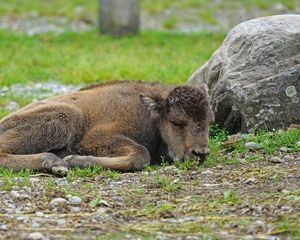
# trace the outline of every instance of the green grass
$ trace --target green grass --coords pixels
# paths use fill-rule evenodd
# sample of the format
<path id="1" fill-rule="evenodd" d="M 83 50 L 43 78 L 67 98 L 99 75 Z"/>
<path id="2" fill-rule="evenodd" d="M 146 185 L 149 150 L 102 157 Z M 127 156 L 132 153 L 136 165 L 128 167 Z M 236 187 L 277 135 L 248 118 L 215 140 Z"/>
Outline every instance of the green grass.
<path id="1" fill-rule="evenodd" d="M 82 177 L 91 177 L 99 174 L 104 172 L 105 170 L 100 166 L 92 166 L 94 167 L 78 168 L 80 167 L 76 168 L 71 169 L 71 170 L 68 174 L 67 178 L 68 182 L 70 182 L 74 181 L 75 178 Z"/>
<path id="2" fill-rule="evenodd" d="M 34 174 L 34 171 L 29 169 L 27 169 L 19 171 L 15 171 L 11 169 L 6 168 L 2 168 L 1 166 L 0 171 L 0 177 L 4 177 L 3 176 L 12 178 L 15 177 L 21 177 L 28 178 L 29 176 Z"/>
<path id="3" fill-rule="evenodd" d="M 293 237 L 290 239 L 300 240 L 300 230 L 299 228 L 300 222 L 298 217 L 291 217 L 289 218 L 285 217 L 279 222 L 278 227 L 279 232 L 290 234 Z"/>
<path id="4" fill-rule="evenodd" d="M 296 146 L 296 142 L 300 140 L 300 129 L 287 129 L 286 131 L 280 130 L 276 132 L 271 132 L 261 131 L 257 132 L 254 136 L 248 135 L 233 144 L 228 146 L 222 143 L 227 139 L 228 133 L 227 131 L 218 127 L 213 127 L 211 131 L 210 148 L 211 151 L 209 159 L 204 163 L 204 166 L 212 166 L 216 165 L 220 163 L 229 163 L 233 164 L 240 163 L 240 159 L 243 154 L 250 151 L 245 147 L 245 143 L 250 140 L 246 139 L 251 136 L 251 141 L 262 144 L 262 151 L 266 154 L 272 154 L 277 151 L 282 147 L 287 147 L 291 153 L 292 152 L 300 151 L 300 147 Z M 244 159 L 247 161 L 251 161 L 259 159 L 259 155 L 253 154 Z M 228 158 L 228 153 L 231 155 Z"/>
<path id="5" fill-rule="evenodd" d="M 201 10 L 199 14 L 202 20 L 207 23 L 212 24 L 216 24 L 217 22 L 217 21 L 214 15 L 214 11 L 211 9 L 204 9 L 206 10 Z"/>
<path id="6" fill-rule="evenodd" d="M 97 0 L 91 0 L 87 1 L 81 0 L 64 1 L 56 0 L 29 0 L 25 1 L 12 0 L 8 1 L 2 1 L 0 5 L 0 15 L 8 14 L 15 17 L 27 13 L 37 12 L 40 15 L 65 17 L 69 19 L 97 19 L 98 11 L 100 7 Z M 233 0 L 221 1 L 212 1 L 210 2 L 203 0 L 141 0 L 141 8 L 145 11 L 151 14 L 160 13 L 167 9 L 179 9 L 196 8 L 200 9 L 203 14 L 202 19 L 209 22 L 213 19 L 212 17 L 216 9 L 225 8 L 238 8 L 243 7 L 248 10 L 259 9 L 267 10 L 272 8 L 276 3 L 280 3 L 286 6 L 290 10 L 294 10 L 296 7 L 296 0 L 277 0 L 273 1 L 267 0 L 247 0 L 237 1 Z M 214 12 L 207 15 L 205 12 Z M 214 19 L 211 23 L 215 23 Z"/>
<path id="7" fill-rule="evenodd" d="M 7 191 L 11 191 L 15 186 L 20 187 L 28 186 L 30 185 L 29 178 L 34 172 L 33 170 L 27 169 L 19 171 L 15 171 L 11 169 L 4 168 L 0 168 L 0 180 L 1 178 L 0 186 L 0 190 Z"/>
<path id="8" fill-rule="evenodd" d="M 177 34 L 154 32 L 145 32 L 138 36 L 133 37 L 117 38 L 106 36 L 100 36 L 96 31 L 81 33 L 66 33 L 58 36 L 50 34 L 30 37 L 9 32 L 0 31 L 0 36 L 1 42 L 0 49 L 1 53 L 0 58 L 0 86 L 10 85 L 14 83 L 22 83 L 40 81 L 46 81 L 50 79 L 56 79 L 65 83 L 88 83 L 107 80 L 124 79 L 139 79 L 155 81 L 160 81 L 168 83 L 184 83 L 193 71 L 207 60 L 213 52 L 221 43 L 224 38 L 225 34 L 219 33 L 205 33 L 188 35 L 186 34 Z"/>
<path id="9" fill-rule="evenodd" d="M 229 190 L 225 191 L 222 199 L 221 202 L 226 203 L 230 205 L 232 205 L 236 204 L 241 201 L 239 197 L 235 191 L 233 190 Z"/>
<path id="10" fill-rule="evenodd" d="M 288 9 L 292 10 L 296 8 L 296 0 L 277 0 L 273 1 L 267 0 L 246 0 L 238 1 L 232 0 L 222 1 L 218 1 L 192 0 L 187 0 L 183 1 L 179 0 L 142 0 L 141 2 L 142 8 L 151 13 L 157 13 L 161 12 L 166 9 L 171 8 L 185 9 L 188 8 L 198 8 L 204 11 L 206 10 L 217 9 L 222 6 L 226 8 L 234 7 L 237 8 L 242 6 L 248 9 L 253 9 L 257 8 L 262 9 L 268 9 L 272 7 L 275 3 L 281 3 L 288 7 Z"/>
<path id="11" fill-rule="evenodd" d="M 180 183 L 176 180 L 178 179 L 174 179 L 171 177 L 161 175 L 157 175 L 156 178 L 156 183 L 158 187 L 163 189 L 168 192 L 174 192 L 180 189 Z"/>
<path id="12" fill-rule="evenodd" d="M 295 143 L 300 140 L 300 130 L 298 129 L 288 129 L 287 131 L 283 131 L 281 130 L 277 132 L 267 132 L 263 131 L 257 134 L 255 138 L 257 142 L 261 143 L 267 153 L 274 153 L 278 148 L 282 147 L 286 147 L 291 149 L 291 151 L 299 151 L 300 147 L 295 147 Z"/>
<path id="13" fill-rule="evenodd" d="M 178 18 L 175 16 L 171 16 L 167 18 L 166 18 L 163 23 L 163 26 L 167 29 L 174 29 L 176 26 L 178 22 Z"/>
<path id="14" fill-rule="evenodd" d="M 54 0 L 49 1 L 47 0 L 31 0 L 25 1 L 12 0 L 8 1 L 1 1 L 0 8 L 0 14 L 4 14 L 17 15 L 27 13 L 36 12 L 40 15 L 57 16 L 63 16 L 67 17 L 71 19 L 75 18 L 88 17 L 90 16 L 95 17 L 98 11 L 98 1 L 94 1 L 90 0 L 87 1 L 83 0 L 78 0 L 66 1 Z"/>

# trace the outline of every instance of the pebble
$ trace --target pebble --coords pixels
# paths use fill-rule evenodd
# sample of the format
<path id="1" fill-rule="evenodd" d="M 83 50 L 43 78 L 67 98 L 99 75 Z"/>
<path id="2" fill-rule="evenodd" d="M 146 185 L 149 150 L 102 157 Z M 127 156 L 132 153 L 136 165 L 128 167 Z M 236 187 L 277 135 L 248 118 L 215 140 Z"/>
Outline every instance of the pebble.
<path id="1" fill-rule="evenodd" d="M 258 220 L 253 223 L 251 225 L 248 231 L 248 233 L 255 234 L 259 232 L 265 232 L 266 230 L 266 223 L 264 221 Z"/>
<path id="2" fill-rule="evenodd" d="M 176 166 L 172 165 L 171 166 L 167 166 L 161 169 L 160 172 L 177 173 L 181 172 L 180 171 Z"/>
<path id="3" fill-rule="evenodd" d="M 32 232 L 34 233 L 30 233 L 28 236 L 28 239 L 35 240 L 41 240 L 45 239 L 44 235 L 42 233 L 38 232 Z"/>
<path id="4" fill-rule="evenodd" d="M 16 199 L 19 199 L 17 198 L 21 195 L 16 191 L 11 191 L 10 195 L 12 195 L 10 196 Z"/>
<path id="5" fill-rule="evenodd" d="M 1 224 L 0 227 L 0 231 L 4 231 L 8 230 L 8 228 L 6 224 Z"/>
<path id="6" fill-rule="evenodd" d="M 281 206 L 281 210 L 290 212 L 291 210 L 292 212 L 292 207 L 284 205 L 285 206 Z"/>
<path id="7" fill-rule="evenodd" d="M 283 161 L 284 160 L 276 156 L 272 156 L 274 157 L 271 157 L 269 161 L 272 163 L 282 163 Z"/>
<path id="8" fill-rule="evenodd" d="M 108 209 L 103 207 L 99 207 L 97 210 L 97 213 L 102 214 L 106 214 L 108 210 Z"/>
<path id="9" fill-rule="evenodd" d="M 35 212 L 35 214 L 37 217 L 41 217 L 45 215 L 43 214 L 45 213 L 39 211 Z"/>
<path id="10" fill-rule="evenodd" d="M 41 224 L 35 221 L 30 225 L 34 228 L 38 228 L 41 227 Z"/>
<path id="11" fill-rule="evenodd" d="M 256 238 L 254 236 L 250 235 L 246 235 L 241 238 L 243 240 L 253 240 Z"/>
<path id="12" fill-rule="evenodd" d="M 201 175 L 211 175 L 212 173 L 212 171 L 208 169 L 206 170 L 201 172 Z"/>
<path id="13" fill-rule="evenodd" d="M 58 219 L 57 221 L 57 225 L 60 226 L 65 226 L 66 224 L 66 220 L 64 219 Z"/>
<path id="14" fill-rule="evenodd" d="M 22 221 L 24 223 L 28 223 L 30 220 L 28 216 L 20 216 L 16 218 L 18 221 Z"/>
<path id="15" fill-rule="evenodd" d="M 256 182 L 256 178 L 254 177 L 250 177 L 252 178 L 248 178 L 245 182 L 245 184 L 249 184 L 250 185 L 255 183 Z"/>
<path id="16" fill-rule="evenodd" d="M 30 14 L 24 15 L 19 19 L 12 19 L 11 17 L 7 16 L 0 18 L 0 29 L 11 29 L 17 32 L 25 32 L 29 36 L 37 34 L 43 34 L 49 32 L 60 34 L 67 31 L 77 32 L 81 32 L 90 30 L 94 28 L 95 24 L 91 23 L 87 23 L 83 21 L 69 21 L 63 17 L 56 18 L 51 20 L 45 17 L 29 13 Z"/>
<path id="17" fill-rule="evenodd" d="M 274 7 L 279 13 L 283 14 L 281 13 L 285 13 L 286 10 L 287 12 L 287 8 L 284 4 L 280 3 L 276 3 L 275 5 L 274 3 Z"/>
<path id="18" fill-rule="evenodd" d="M 290 148 L 286 147 L 280 147 L 279 150 L 283 152 L 287 152 L 290 151 Z"/>
<path id="19" fill-rule="evenodd" d="M 298 141 L 297 143 L 296 141 L 296 146 L 300 146 L 300 141 Z"/>
<path id="20" fill-rule="evenodd" d="M 54 207 L 52 208 L 56 207 L 63 206 L 68 204 L 68 201 L 66 199 L 62 198 L 57 198 L 53 199 L 50 203 L 51 207 Z"/>
<path id="21" fill-rule="evenodd" d="M 16 199 L 23 200 L 32 198 L 28 195 L 26 194 L 20 194 L 19 192 L 12 190 L 10 194 L 11 196 L 12 197 Z"/>
<path id="22" fill-rule="evenodd" d="M 286 161 L 290 161 L 294 160 L 294 157 L 290 155 L 287 155 L 283 157 L 283 160 Z"/>
<path id="23" fill-rule="evenodd" d="M 71 207 L 70 210 L 75 213 L 77 213 L 81 211 L 81 208 L 79 207 Z"/>
<path id="24" fill-rule="evenodd" d="M 5 86 L 0 89 L 0 96 L 6 98 L 12 98 L 14 99 L 27 97 L 35 100 L 35 101 L 46 98 L 56 95 L 72 92 L 76 91 L 84 85 L 65 85 L 58 82 L 54 80 L 50 80 L 50 81 L 42 83 L 16 84 L 9 87 Z M 10 111 L 14 111 L 20 108 L 19 102 L 11 101 L 6 104 L 5 109 Z"/>
<path id="25" fill-rule="evenodd" d="M 246 148 L 255 150 L 262 149 L 263 148 L 261 144 L 254 142 L 247 142 L 245 145 Z"/>
<path id="26" fill-rule="evenodd" d="M 20 106 L 17 102 L 13 101 L 11 102 L 10 102 L 4 107 L 8 110 L 11 111 L 15 111 L 20 109 Z"/>
<path id="27" fill-rule="evenodd" d="M 40 181 L 40 179 L 36 178 L 32 178 L 34 177 L 30 178 L 29 179 L 30 183 L 34 184 L 35 183 L 39 183 Z"/>
<path id="28" fill-rule="evenodd" d="M 80 205 L 82 202 L 81 198 L 80 198 L 76 196 L 70 196 L 68 199 L 68 200 L 71 205 Z"/>

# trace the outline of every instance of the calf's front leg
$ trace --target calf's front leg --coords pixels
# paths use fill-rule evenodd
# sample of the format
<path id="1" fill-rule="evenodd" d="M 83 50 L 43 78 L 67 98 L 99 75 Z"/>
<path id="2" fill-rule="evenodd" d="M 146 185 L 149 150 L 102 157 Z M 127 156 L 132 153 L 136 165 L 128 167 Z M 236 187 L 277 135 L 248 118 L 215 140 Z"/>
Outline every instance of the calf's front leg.
<path id="1" fill-rule="evenodd" d="M 116 170 L 124 172 L 131 171 L 141 170 L 145 165 L 150 163 L 151 158 L 147 148 L 137 143 L 129 138 L 122 135 L 104 136 L 94 134 L 84 137 L 80 143 L 80 152 L 85 155 L 71 155 L 64 158 L 64 160 L 68 163 L 70 167 L 81 167 L 94 166 L 96 165 L 101 166 L 107 169 Z"/>

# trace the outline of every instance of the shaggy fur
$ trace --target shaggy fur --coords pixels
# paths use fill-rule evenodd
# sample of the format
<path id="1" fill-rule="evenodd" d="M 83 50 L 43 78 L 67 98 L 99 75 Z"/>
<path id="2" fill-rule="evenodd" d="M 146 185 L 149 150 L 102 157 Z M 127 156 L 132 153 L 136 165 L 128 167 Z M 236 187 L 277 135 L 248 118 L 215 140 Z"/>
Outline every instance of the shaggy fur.
<path id="1" fill-rule="evenodd" d="M 179 161 L 185 158 L 195 158 L 203 161 L 209 152 L 208 145 L 209 126 L 213 122 L 213 117 L 205 87 L 196 88 L 188 86 L 171 86 L 155 83 L 147 83 L 135 81 L 116 81 L 108 83 L 93 85 L 74 93 L 63 95 L 32 103 L 15 113 L 3 118 L 0 122 L 0 166 L 18 169 L 29 168 L 37 170 L 47 170 L 57 174 L 65 174 L 69 167 L 80 166 L 100 165 L 106 168 L 127 171 L 141 170 L 145 164 L 159 162 L 162 157 Z"/>

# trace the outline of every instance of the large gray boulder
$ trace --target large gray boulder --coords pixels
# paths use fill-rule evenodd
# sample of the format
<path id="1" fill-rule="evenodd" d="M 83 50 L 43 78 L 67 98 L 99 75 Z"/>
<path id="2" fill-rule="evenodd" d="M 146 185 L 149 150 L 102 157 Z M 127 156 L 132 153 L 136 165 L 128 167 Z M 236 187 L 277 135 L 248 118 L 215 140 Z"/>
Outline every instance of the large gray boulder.
<path id="1" fill-rule="evenodd" d="M 275 129 L 288 127 L 291 123 L 300 123 L 300 15 L 280 15 L 260 18 L 244 22 L 238 25 L 230 31 L 219 49 L 215 51 L 210 60 L 197 70 L 188 80 L 188 84 L 193 85 L 197 85 L 203 82 L 207 83 L 211 95 L 213 108 L 216 119 L 216 123 L 226 128 L 231 132 L 247 131 L 260 128 Z"/>

